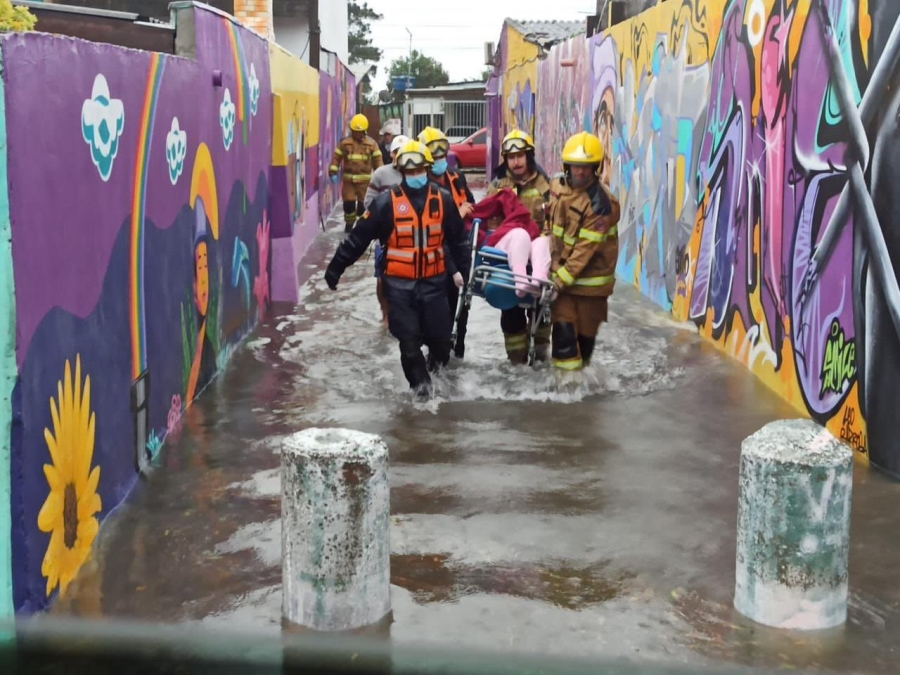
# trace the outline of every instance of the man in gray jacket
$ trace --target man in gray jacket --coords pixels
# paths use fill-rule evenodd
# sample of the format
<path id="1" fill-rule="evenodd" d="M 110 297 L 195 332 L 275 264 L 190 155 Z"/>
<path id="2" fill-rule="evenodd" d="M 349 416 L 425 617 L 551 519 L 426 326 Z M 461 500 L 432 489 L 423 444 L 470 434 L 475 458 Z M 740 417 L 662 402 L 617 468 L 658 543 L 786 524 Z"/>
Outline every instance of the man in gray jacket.
<path id="1" fill-rule="evenodd" d="M 390 148 L 390 156 L 391 162 L 385 164 L 374 171 L 371 177 L 367 191 L 364 197 L 364 205 L 367 210 L 371 203 L 377 196 L 391 187 L 401 182 L 402 176 L 395 166 L 393 162 L 399 149 L 410 140 L 407 136 L 399 135 L 392 140 Z"/>
<path id="2" fill-rule="evenodd" d="M 375 170 L 372 175 L 364 199 L 364 205 L 367 210 L 374 199 L 394 185 L 402 183 L 402 175 L 394 165 L 397 153 L 410 139 L 402 134 L 393 138 L 390 149 L 392 163 L 387 163 Z M 383 282 L 378 270 L 382 267 L 379 263 L 382 255 L 382 246 L 376 240 L 375 245 L 375 263 L 377 283 L 376 288 L 378 300 L 382 310 L 382 323 L 387 326 L 388 308 L 387 300 L 384 295 Z"/>

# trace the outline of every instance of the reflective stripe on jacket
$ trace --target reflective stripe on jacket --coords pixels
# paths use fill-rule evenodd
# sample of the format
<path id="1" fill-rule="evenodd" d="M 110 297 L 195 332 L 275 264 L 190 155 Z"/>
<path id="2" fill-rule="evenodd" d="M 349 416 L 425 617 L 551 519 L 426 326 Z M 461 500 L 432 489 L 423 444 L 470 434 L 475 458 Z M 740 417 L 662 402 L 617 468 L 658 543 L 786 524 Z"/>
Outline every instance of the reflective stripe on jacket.
<path id="1" fill-rule="evenodd" d="M 442 178 L 441 186 L 448 190 L 453 198 L 455 204 L 459 207 L 468 202 L 468 196 L 466 190 L 462 185 L 459 174 L 448 170 Z"/>
<path id="2" fill-rule="evenodd" d="M 618 253 L 617 225 L 620 215 L 619 203 L 599 181 L 583 189 L 575 189 L 569 186 L 563 177 L 552 181 L 549 219 L 545 228 L 545 234 L 551 235 L 551 272 L 554 280 L 562 286 L 561 291 L 577 295 L 606 296 L 613 294 Z"/>
<path id="3" fill-rule="evenodd" d="M 517 183 L 508 175 L 494 180 L 489 187 L 487 195 L 495 194 L 505 187 L 514 191 L 522 203 L 528 208 L 535 223 L 542 227 L 545 221 L 544 206 L 549 200 L 550 184 L 546 177 L 541 172 L 536 172 L 533 176 L 523 183 Z M 500 225 L 500 220 L 492 220 L 488 222 L 488 229 L 492 230 Z"/>
<path id="4" fill-rule="evenodd" d="M 360 142 L 355 141 L 351 135 L 341 140 L 335 150 L 329 170 L 329 174 L 335 174 L 342 168 L 344 181 L 356 183 L 369 181 L 374 170 L 382 165 L 382 159 L 380 150 L 374 140 L 367 136 Z"/>
<path id="5" fill-rule="evenodd" d="M 421 279 L 436 276 L 445 272 L 443 220 L 444 219 L 443 200 L 435 187 L 430 186 L 421 220 L 401 187 L 395 185 L 391 190 L 394 226 L 387 244 L 385 275 L 408 279 Z"/>

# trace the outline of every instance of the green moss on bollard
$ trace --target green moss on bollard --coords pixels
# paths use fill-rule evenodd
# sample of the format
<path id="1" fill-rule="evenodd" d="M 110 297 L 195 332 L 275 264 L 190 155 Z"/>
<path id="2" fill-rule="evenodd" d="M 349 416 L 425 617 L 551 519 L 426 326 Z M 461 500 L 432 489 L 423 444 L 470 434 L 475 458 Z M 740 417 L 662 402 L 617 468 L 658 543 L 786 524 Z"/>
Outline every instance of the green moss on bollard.
<path id="1" fill-rule="evenodd" d="M 831 628 L 846 621 L 850 513 L 853 457 L 851 450 L 809 419 L 773 422 L 743 442 L 740 469 L 735 608 L 757 622 L 781 628 L 812 630 Z"/>

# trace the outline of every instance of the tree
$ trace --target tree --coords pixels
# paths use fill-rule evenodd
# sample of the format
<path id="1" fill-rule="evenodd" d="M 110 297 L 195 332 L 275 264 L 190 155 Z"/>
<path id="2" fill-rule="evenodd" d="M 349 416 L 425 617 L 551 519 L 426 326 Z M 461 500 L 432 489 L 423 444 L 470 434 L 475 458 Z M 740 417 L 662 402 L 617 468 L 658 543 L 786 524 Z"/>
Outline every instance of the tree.
<path id="1" fill-rule="evenodd" d="M 22 31 L 31 30 L 34 26 L 37 20 L 35 16 L 31 14 L 27 7 L 15 7 L 11 4 L 11 0 L 0 0 L 0 31 Z"/>
<path id="2" fill-rule="evenodd" d="M 449 83 L 449 76 L 440 63 L 434 59 L 426 56 L 414 49 L 411 53 L 411 57 L 403 57 L 393 60 L 389 69 L 389 76 L 396 77 L 409 75 L 415 79 L 415 88 L 439 86 Z"/>
<path id="3" fill-rule="evenodd" d="M 384 16 L 371 9 L 365 1 L 361 3 L 348 0 L 348 17 L 349 29 L 348 36 L 349 58 L 350 63 L 371 62 L 378 63 L 382 56 L 382 50 L 372 44 L 370 22 L 381 20 Z"/>
<path id="4" fill-rule="evenodd" d="M 493 72 L 493 68 L 489 67 L 484 69 L 480 77 L 471 77 L 464 80 L 465 83 L 472 82 L 482 82 L 486 83 L 492 74 Z"/>

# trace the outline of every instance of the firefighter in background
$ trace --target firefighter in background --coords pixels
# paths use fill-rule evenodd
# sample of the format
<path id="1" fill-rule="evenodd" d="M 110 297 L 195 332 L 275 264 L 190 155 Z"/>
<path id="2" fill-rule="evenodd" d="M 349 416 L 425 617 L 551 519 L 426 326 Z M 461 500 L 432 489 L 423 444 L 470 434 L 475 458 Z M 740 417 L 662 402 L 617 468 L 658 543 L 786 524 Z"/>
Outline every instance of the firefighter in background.
<path id="1" fill-rule="evenodd" d="M 431 152 L 434 162 L 429 171 L 429 179 L 449 192 L 458 208 L 463 220 L 472 214 L 475 200 L 464 175 L 457 171 L 448 169 L 449 140 L 441 130 L 427 126 L 418 136 L 418 140 L 425 145 Z M 457 339 L 453 347 L 454 355 L 462 360 L 464 355 L 468 316 L 468 312 L 463 306 L 458 323 Z M 460 291 L 451 281 L 448 285 L 448 301 L 451 313 L 455 314 Z"/>
<path id="2" fill-rule="evenodd" d="M 608 297 L 613 293 L 618 252 L 617 225 L 620 215 L 620 205 L 607 188 L 600 182 L 599 175 L 604 156 L 604 149 L 599 137 L 587 132 L 581 132 L 568 139 L 562 151 L 564 174 L 552 181 L 550 209 L 545 231 L 551 238 L 551 273 L 558 294 L 552 306 L 552 358 L 554 366 L 566 370 L 579 370 L 589 364 L 600 324 L 608 319 Z"/>
<path id="3" fill-rule="evenodd" d="M 451 195 L 429 181 L 427 171 L 433 160 L 427 147 L 417 141 L 411 141 L 398 151 L 395 164 L 403 176 L 401 183 L 376 197 L 337 250 L 325 273 L 326 284 L 334 291 L 343 272 L 365 252 L 374 239 L 386 247 L 383 275 L 385 295 L 389 305 L 388 316 L 389 330 L 399 342 L 401 364 L 408 383 L 418 398 L 431 396 L 431 372 L 447 364 L 450 359 L 452 316 L 448 309 L 446 278 L 451 277 L 457 288 L 461 288 L 471 262 L 470 251 L 463 221 Z M 427 362 L 421 348 L 424 344 L 430 350 Z"/>
<path id="4" fill-rule="evenodd" d="M 357 113 L 350 121 L 351 135 L 343 138 L 335 149 L 329 170 L 332 182 L 337 183 L 339 170 L 343 168 L 343 178 L 342 195 L 345 225 L 345 232 L 350 232 L 359 216 L 365 211 L 364 199 L 373 171 L 382 165 L 382 155 L 377 143 L 366 134 L 369 125 L 366 116 Z"/>
<path id="5" fill-rule="evenodd" d="M 535 161 L 535 147 L 532 137 L 524 131 L 516 129 L 505 136 L 501 145 L 502 164 L 495 171 L 496 176 L 488 188 L 487 197 L 504 188 L 513 190 L 531 213 L 532 219 L 541 227 L 545 221 L 545 210 L 550 198 L 550 180 Z M 527 321 L 526 309 L 518 307 L 501 311 L 501 327 L 508 359 L 515 364 L 527 364 L 528 350 Z M 540 325 L 535 336 L 536 357 L 540 360 L 547 360 L 550 343 L 550 325 Z M 500 224 L 497 219 L 491 219 L 486 225 L 489 231 L 494 229 Z"/>

